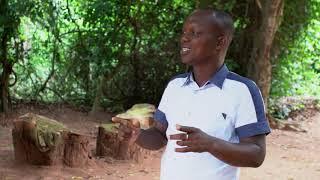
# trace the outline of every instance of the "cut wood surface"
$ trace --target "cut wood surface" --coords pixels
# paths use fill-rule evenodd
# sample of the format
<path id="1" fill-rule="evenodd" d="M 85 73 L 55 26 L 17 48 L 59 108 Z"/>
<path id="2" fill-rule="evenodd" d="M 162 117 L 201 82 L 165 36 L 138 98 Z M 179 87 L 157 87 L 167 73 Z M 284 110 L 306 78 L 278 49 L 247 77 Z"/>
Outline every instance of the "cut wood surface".
<path id="1" fill-rule="evenodd" d="M 112 121 L 114 121 L 118 118 L 130 121 L 136 127 L 143 129 L 148 129 L 152 127 L 154 127 L 155 124 L 153 119 L 156 109 L 154 105 L 145 103 L 140 103 L 142 104 L 136 104 L 134 105 L 129 109 L 125 112 L 117 115 L 115 116 L 117 117 L 113 117 Z"/>

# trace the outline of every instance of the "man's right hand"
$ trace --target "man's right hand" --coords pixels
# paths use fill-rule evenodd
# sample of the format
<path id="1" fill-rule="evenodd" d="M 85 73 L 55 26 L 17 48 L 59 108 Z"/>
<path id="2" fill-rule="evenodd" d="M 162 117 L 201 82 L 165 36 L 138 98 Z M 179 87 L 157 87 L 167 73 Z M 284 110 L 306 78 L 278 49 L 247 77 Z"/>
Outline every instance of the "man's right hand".
<path id="1" fill-rule="evenodd" d="M 119 123 L 120 125 L 118 129 L 118 134 L 120 138 L 120 139 L 124 140 L 129 141 L 129 144 L 137 143 L 140 146 L 146 149 L 153 150 L 157 150 L 165 146 L 167 142 L 166 136 L 165 135 L 166 127 L 165 127 L 160 123 L 156 121 L 155 122 L 155 127 L 145 130 L 140 129 L 140 124 L 135 123 L 135 120 L 129 120 L 116 117 L 112 117 L 112 121 L 116 123 Z"/>

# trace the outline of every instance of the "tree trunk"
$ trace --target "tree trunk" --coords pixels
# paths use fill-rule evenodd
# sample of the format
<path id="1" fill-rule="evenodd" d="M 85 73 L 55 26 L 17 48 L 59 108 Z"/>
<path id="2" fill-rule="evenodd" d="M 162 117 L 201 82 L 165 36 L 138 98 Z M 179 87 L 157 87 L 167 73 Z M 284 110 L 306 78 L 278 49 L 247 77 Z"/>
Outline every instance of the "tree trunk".
<path id="1" fill-rule="evenodd" d="M 10 75 L 12 72 L 12 64 L 8 61 L 7 56 L 7 49 L 8 33 L 6 32 L 4 32 L 1 41 L 1 58 L 2 72 L 0 81 L 0 85 L 1 99 L 0 98 L 1 104 L 0 111 L 4 112 L 5 114 L 9 113 L 10 109 L 9 104 L 10 99 L 9 94 L 9 79 Z"/>
<path id="2" fill-rule="evenodd" d="M 88 137 L 72 132 L 70 132 L 64 135 L 64 147 L 65 145 L 63 158 L 64 160 L 64 164 L 65 164 L 70 167 L 82 167 L 88 164 L 89 160 L 91 157 L 89 146 L 89 141 Z"/>
<path id="3" fill-rule="evenodd" d="M 3 72 L 1 76 L 1 84 L 0 82 L 1 88 L 1 111 L 7 114 L 10 112 L 10 107 L 9 103 L 10 99 L 9 94 L 9 77 L 11 73 L 10 72 L 10 67 L 4 67 L 3 70 Z"/>
<path id="4" fill-rule="evenodd" d="M 9 79 L 10 75 L 12 72 L 12 64 L 8 59 L 8 42 L 10 39 L 10 34 L 12 30 L 13 32 L 13 28 L 11 27 L 4 26 L 3 31 L 0 35 L 0 63 L 2 67 L 2 73 L 0 76 L 0 112 L 4 112 L 6 115 L 10 110 L 9 103 L 10 99 L 9 94 Z M 6 0 L 2 0 L 4 1 L 0 1 L 0 16 L 4 17 L 5 18 L 9 18 L 8 5 L 8 1 Z"/>
<path id="5" fill-rule="evenodd" d="M 81 167 L 86 165 L 91 157 L 88 146 L 89 142 L 88 138 L 83 135 L 71 132 L 60 123 L 45 117 L 29 113 L 19 118 L 19 120 L 14 121 L 14 127 L 12 131 L 14 149 L 15 159 L 19 162 L 23 162 L 36 165 L 51 165 L 64 164 L 71 167 Z"/>
<path id="6" fill-rule="evenodd" d="M 111 124 L 109 125 L 103 125 L 99 126 L 97 139 L 96 148 L 96 155 L 99 156 L 104 156 L 117 157 L 118 151 L 118 149 L 120 145 L 120 141 L 116 132 L 116 130 L 112 130 L 113 127 L 115 127 Z"/>
<path id="7" fill-rule="evenodd" d="M 138 103 L 136 102 L 140 99 L 141 89 L 141 81 L 142 77 L 141 72 L 141 68 L 140 61 L 138 53 L 139 53 L 139 29 L 137 20 L 135 18 L 131 18 L 130 22 L 134 30 L 133 37 L 133 41 L 131 47 L 131 55 L 130 62 L 133 68 L 133 87 L 132 94 L 129 98 L 128 96 L 128 100 L 127 104 L 130 106 L 133 104 Z"/>
<path id="8" fill-rule="evenodd" d="M 283 0 L 264 0 L 261 8 L 262 14 L 262 23 L 259 31 L 254 40 L 253 50 L 252 50 L 250 59 L 248 65 L 248 76 L 252 78 L 257 84 L 261 90 L 264 101 L 267 107 L 267 102 L 269 95 L 272 76 L 272 67 L 270 55 L 273 42 L 276 32 L 281 22 L 283 12 L 284 2 Z"/>
<path id="9" fill-rule="evenodd" d="M 246 76 L 247 76 L 248 69 L 248 65 L 253 46 L 254 39 L 256 35 L 259 31 L 259 28 L 261 24 L 261 12 L 257 5 L 254 1 L 248 1 L 248 3 L 246 3 L 246 9 L 247 9 L 244 15 L 246 17 L 247 17 L 250 23 L 246 27 L 243 31 L 241 31 L 239 35 L 235 36 L 233 41 L 238 42 L 239 46 L 240 47 L 236 47 L 232 46 L 233 50 L 234 53 L 235 51 L 235 58 L 239 66 L 235 71 L 241 75 Z"/>
<path id="10" fill-rule="evenodd" d="M 90 110 L 90 115 L 92 115 L 98 112 L 102 111 L 102 109 L 100 105 L 101 101 L 101 100 L 103 97 L 103 92 L 105 85 L 105 83 L 107 83 L 105 76 L 101 76 L 99 79 L 99 81 L 97 85 L 97 88 L 94 101 L 92 107 L 91 112 Z"/>
<path id="11" fill-rule="evenodd" d="M 106 73 L 99 78 L 99 83 L 98 81 L 95 97 L 92 107 L 92 108 L 90 112 L 90 115 L 94 115 L 94 114 L 99 112 L 103 110 L 103 109 L 101 106 L 101 101 L 105 95 L 104 92 L 106 85 L 109 81 L 111 81 L 115 74 L 119 72 L 120 71 L 123 64 L 123 61 L 119 62 L 117 65 L 110 73 Z"/>
<path id="12" fill-rule="evenodd" d="M 129 140 L 125 140 L 119 139 L 116 129 L 112 129 L 117 125 L 113 124 L 104 124 L 99 127 L 98 138 L 97 136 L 96 155 L 99 156 L 105 156 L 112 157 L 116 159 L 127 160 L 133 160 L 137 162 L 141 162 L 145 158 L 144 156 L 149 154 L 148 150 L 142 148 Z"/>

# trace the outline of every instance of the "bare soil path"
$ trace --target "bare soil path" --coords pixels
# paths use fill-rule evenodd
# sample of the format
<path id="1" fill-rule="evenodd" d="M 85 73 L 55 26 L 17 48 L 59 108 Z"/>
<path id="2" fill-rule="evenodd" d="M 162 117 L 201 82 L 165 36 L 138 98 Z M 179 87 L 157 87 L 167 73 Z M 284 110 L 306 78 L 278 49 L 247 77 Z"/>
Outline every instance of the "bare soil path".
<path id="1" fill-rule="evenodd" d="M 138 163 L 101 158 L 94 158 L 88 167 L 84 168 L 71 168 L 59 166 L 47 167 L 18 164 L 14 162 L 13 149 L 10 124 L 9 127 L 0 127 L 0 180 L 75 180 L 89 179 L 94 180 L 102 179 L 109 180 L 155 180 L 159 179 L 159 175 L 161 151 L 152 153 L 143 163 Z M 267 155 L 264 164 L 260 167 L 256 169 L 250 168 L 242 168 L 241 173 L 241 180 L 298 180 L 302 179 L 313 180 L 320 180 L 320 112 L 313 117 L 303 122 L 304 129 L 307 129 L 307 133 L 301 133 L 286 131 L 274 130 L 267 138 Z M 87 114 L 74 111 L 70 109 L 56 110 L 48 109 L 34 112 L 60 120 L 66 124 L 74 127 L 94 136 L 97 128 L 98 122 L 89 120 Z M 91 144 L 94 153 L 95 139 L 93 136 Z M 20 115 L 25 112 L 19 112 Z"/>

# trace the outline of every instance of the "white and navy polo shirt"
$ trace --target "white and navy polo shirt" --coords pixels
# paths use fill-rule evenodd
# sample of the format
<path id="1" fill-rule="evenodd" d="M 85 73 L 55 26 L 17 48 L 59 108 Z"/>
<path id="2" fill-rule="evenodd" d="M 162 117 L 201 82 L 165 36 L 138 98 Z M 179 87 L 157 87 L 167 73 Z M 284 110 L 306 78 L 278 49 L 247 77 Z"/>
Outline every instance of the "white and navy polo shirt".
<path id="1" fill-rule="evenodd" d="M 265 109 L 262 97 L 260 91 L 254 82 L 229 71 L 224 64 L 217 73 L 203 86 L 199 87 L 193 78 L 192 73 L 181 74 L 172 79 L 167 86 L 164 92 L 157 111 L 154 118 L 167 127 L 166 136 L 167 134 L 168 140 L 170 135 L 182 132 L 176 131 L 176 124 L 195 127 L 200 129 L 210 135 L 234 143 L 238 143 L 239 139 L 257 135 L 270 133 L 270 129 L 265 114 Z M 238 179 L 239 173 L 239 168 L 227 164 L 214 157 L 209 153 L 179 153 L 175 152 L 175 148 L 179 147 L 174 140 L 169 140 L 161 161 L 161 180 L 234 180 Z"/>

